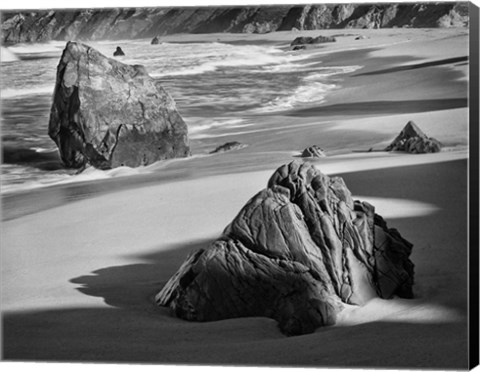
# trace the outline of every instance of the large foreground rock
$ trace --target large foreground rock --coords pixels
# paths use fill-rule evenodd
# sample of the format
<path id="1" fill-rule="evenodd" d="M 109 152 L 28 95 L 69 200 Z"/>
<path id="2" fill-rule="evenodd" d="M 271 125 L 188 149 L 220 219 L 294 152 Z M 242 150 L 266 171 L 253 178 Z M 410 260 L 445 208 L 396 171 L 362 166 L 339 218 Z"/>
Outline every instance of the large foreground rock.
<path id="1" fill-rule="evenodd" d="M 440 152 L 442 146 L 440 142 L 433 138 L 429 138 L 413 121 L 409 121 L 400 133 L 385 150 L 388 151 L 403 151 L 414 154 L 423 153 L 433 153 Z"/>
<path id="2" fill-rule="evenodd" d="M 49 124 L 49 134 L 58 146 L 62 160 L 67 167 L 79 168 L 89 164 L 102 169 L 124 165 L 134 167 L 173 157 L 184 157 L 190 154 L 186 125 L 176 109 L 175 103 L 168 93 L 139 65 L 131 66 L 106 57 L 91 47 L 80 43 L 68 42 L 60 60 L 57 70 L 57 77 Z"/>
<path id="3" fill-rule="evenodd" d="M 176 273 L 156 296 L 157 304 L 171 307 L 176 316 L 189 320 L 210 321 L 236 317 L 265 316 L 278 320 L 281 331 L 288 335 L 312 333 L 317 327 L 334 324 L 338 313 L 345 304 L 361 305 L 374 297 L 389 298 L 396 296 L 411 298 L 414 272 L 412 263 L 409 259 L 412 247 L 395 229 L 389 229 L 385 221 L 374 212 L 374 207 L 366 202 L 354 201 L 342 178 L 325 176 L 312 166 L 305 163 L 293 162 L 279 168 L 270 179 L 267 187 L 252 198 L 226 228 L 220 238 L 207 247 L 191 254 Z"/>

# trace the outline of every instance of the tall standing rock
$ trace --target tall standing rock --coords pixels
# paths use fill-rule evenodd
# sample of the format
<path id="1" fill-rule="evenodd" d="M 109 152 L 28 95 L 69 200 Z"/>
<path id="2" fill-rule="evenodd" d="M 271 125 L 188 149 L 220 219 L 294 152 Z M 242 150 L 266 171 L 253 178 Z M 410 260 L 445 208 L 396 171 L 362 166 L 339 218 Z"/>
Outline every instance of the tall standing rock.
<path id="1" fill-rule="evenodd" d="M 386 222 L 374 212 L 374 207 L 365 202 L 354 201 L 342 178 L 325 176 L 310 164 L 293 162 L 279 168 L 271 177 L 266 188 L 253 197 L 225 229 L 221 237 L 204 249 L 192 253 L 156 297 L 157 304 L 171 308 L 177 316 L 188 320 L 207 321 L 250 316 L 265 316 L 278 320 L 281 331 L 288 335 L 312 333 L 317 327 L 334 324 L 338 313 L 345 304 L 362 305 L 374 297 L 389 298 L 396 296 L 411 298 L 414 272 L 414 265 L 409 259 L 412 247 L 395 229 L 388 228 Z"/>
<path id="2" fill-rule="evenodd" d="M 187 126 L 176 109 L 175 102 L 159 83 L 150 77 L 143 66 L 137 65 L 133 66 L 108 58 L 89 46 L 75 42 L 68 42 L 58 65 L 56 82 L 49 124 L 49 134 L 58 146 L 62 160 L 67 167 L 79 168 L 89 164 L 102 169 L 112 168 L 123 165 L 133 167 L 149 164 L 159 160 L 177 157 L 187 157 L 190 153 L 188 141 Z"/>

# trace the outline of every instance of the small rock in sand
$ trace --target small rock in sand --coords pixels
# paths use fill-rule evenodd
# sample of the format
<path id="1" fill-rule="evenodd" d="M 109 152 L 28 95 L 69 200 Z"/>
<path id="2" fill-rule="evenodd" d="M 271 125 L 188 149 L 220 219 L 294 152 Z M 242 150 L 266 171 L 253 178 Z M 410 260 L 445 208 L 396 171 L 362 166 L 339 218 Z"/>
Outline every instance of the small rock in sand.
<path id="1" fill-rule="evenodd" d="M 125 54 L 122 49 L 118 46 L 117 47 L 114 53 L 112 54 L 115 56 L 124 56 Z"/>
<path id="2" fill-rule="evenodd" d="M 236 141 L 232 141 L 234 142 L 228 142 L 224 144 L 219 146 L 214 150 L 210 152 L 210 154 L 224 152 L 230 151 L 237 150 L 247 147 L 247 145 Z"/>
<path id="3" fill-rule="evenodd" d="M 312 157 L 316 158 L 325 157 L 326 155 L 323 149 L 316 145 L 314 145 L 304 149 L 301 155 L 301 157 L 307 158 L 308 157 L 312 158 Z"/>

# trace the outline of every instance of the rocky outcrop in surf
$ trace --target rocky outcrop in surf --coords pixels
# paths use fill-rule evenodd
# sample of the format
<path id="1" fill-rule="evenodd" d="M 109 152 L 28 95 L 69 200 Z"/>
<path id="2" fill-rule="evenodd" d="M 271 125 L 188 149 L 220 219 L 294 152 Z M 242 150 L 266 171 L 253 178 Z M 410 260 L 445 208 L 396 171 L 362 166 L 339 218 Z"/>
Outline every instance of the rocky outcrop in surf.
<path id="1" fill-rule="evenodd" d="M 236 317 L 263 316 L 277 320 L 281 331 L 288 335 L 311 333 L 318 327 L 334 324 L 338 313 L 345 304 L 362 305 L 374 297 L 389 298 L 396 296 L 411 298 L 415 265 L 409 259 L 413 245 L 405 240 L 397 230 L 389 228 L 383 218 L 375 213 L 374 207 L 366 202 L 354 201 L 343 180 L 338 177 L 328 177 L 307 163 L 294 162 L 282 166 L 272 175 L 266 188 L 253 197 L 226 228 L 221 236 L 209 246 L 192 253 L 156 296 L 157 305 L 170 307 L 177 317 L 197 321 L 211 321 Z"/>
<path id="2" fill-rule="evenodd" d="M 320 36 L 322 35 L 315 37 L 298 37 L 293 40 L 290 45 L 293 46 L 311 44 L 319 44 L 323 43 L 336 42 L 336 39 L 333 37 Z"/>
<path id="3" fill-rule="evenodd" d="M 433 153 L 440 152 L 442 147 L 441 143 L 437 140 L 433 138 L 429 138 L 413 121 L 409 121 L 399 134 L 385 150 L 388 151 L 402 151 L 414 154 L 427 153 Z"/>
<path id="4" fill-rule="evenodd" d="M 73 168 L 80 168 L 89 164 L 101 169 L 113 168 L 123 165 L 133 167 L 149 164 L 159 160 L 177 157 L 184 157 L 190 154 L 186 124 L 176 109 L 175 102 L 159 83 L 150 77 L 144 67 L 139 65 L 131 66 L 105 56 L 85 44 L 69 42 L 64 50 L 57 69 L 57 76 L 49 123 L 49 135 L 56 143 L 65 166 Z"/>
<path id="5" fill-rule="evenodd" d="M 465 2 L 441 2 L 435 3 L 333 4 L 296 5 L 292 6 L 202 7 L 170 8 L 124 8 L 79 10 L 5 11 L 1 13 L 2 33 L 2 41 L 4 45 L 23 42 L 45 42 L 51 40 L 98 40 L 105 39 L 114 40 L 144 38 L 180 33 L 208 33 L 219 32 L 242 33 L 263 33 L 278 31 L 355 28 L 428 27 L 466 27 L 469 23 L 469 4 Z"/>
<path id="6" fill-rule="evenodd" d="M 226 152 L 230 151 L 237 150 L 247 147 L 248 146 L 237 141 L 231 141 L 233 142 L 228 142 L 224 144 L 219 146 L 210 152 L 210 154 Z"/>
<path id="7" fill-rule="evenodd" d="M 308 158 L 318 158 L 325 157 L 326 155 L 323 149 L 316 145 L 312 145 L 314 146 L 310 146 L 304 149 L 301 155 L 301 157 Z"/>

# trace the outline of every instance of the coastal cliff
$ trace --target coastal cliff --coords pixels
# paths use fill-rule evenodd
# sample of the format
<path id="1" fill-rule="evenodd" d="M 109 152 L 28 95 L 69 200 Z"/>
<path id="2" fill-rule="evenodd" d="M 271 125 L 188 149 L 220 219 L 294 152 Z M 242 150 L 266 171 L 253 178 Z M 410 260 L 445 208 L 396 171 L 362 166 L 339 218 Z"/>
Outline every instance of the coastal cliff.
<path id="1" fill-rule="evenodd" d="M 326 4 L 284 6 L 230 7 L 152 8 L 124 8 L 68 10 L 5 11 L 1 13 L 2 33 L 2 44 L 7 45 L 23 42 L 44 42 L 52 40 L 97 40 L 108 39 L 112 40 L 146 38 L 162 35 L 180 33 L 212 33 L 219 32 L 242 33 L 266 33 L 276 31 L 357 28 L 382 28 L 405 27 L 423 28 L 446 27 L 465 27 L 469 25 L 468 2 L 442 2 L 440 3 Z"/>

